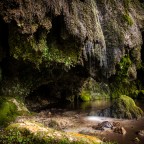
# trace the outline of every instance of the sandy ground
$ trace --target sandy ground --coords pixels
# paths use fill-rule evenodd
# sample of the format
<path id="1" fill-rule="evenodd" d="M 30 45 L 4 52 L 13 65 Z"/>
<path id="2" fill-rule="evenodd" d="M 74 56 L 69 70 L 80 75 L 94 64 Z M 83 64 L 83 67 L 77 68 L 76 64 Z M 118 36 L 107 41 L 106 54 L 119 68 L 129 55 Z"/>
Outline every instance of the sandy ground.
<path id="1" fill-rule="evenodd" d="M 46 126 L 51 127 L 55 129 L 60 130 L 67 132 L 75 132 L 89 135 L 96 136 L 102 140 L 107 141 L 114 141 L 118 143 L 119 144 L 133 144 L 137 143 L 140 144 L 144 144 L 144 137 L 139 136 L 137 133 L 140 130 L 144 130 L 144 118 L 142 118 L 138 120 L 127 120 L 110 118 L 91 116 L 87 116 L 87 114 L 85 113 L 80 113 L 72 111 L 66 111 L 56 110 L 52 111 L 46 110 L 47 111 L 42 111 L 34 116 L 28 117 L 20 117 L 15 121 L 19 122 L 23 121 L 26 119 L 30 119 L 34 121 L 42 123 Z M 122 127 L 124 127 L 127 132 L 125 135 L 119 134 L 112 131 L 114 130 L 108 129 L 103 130 L 105 131 L 97 130 L 93 129 L 92 127 L 97 125 L 104 121 L 114 122 L 118 122 L 120 123 Z M 138 139 L 138 141 L 133 140 L 135 139 Z"/>

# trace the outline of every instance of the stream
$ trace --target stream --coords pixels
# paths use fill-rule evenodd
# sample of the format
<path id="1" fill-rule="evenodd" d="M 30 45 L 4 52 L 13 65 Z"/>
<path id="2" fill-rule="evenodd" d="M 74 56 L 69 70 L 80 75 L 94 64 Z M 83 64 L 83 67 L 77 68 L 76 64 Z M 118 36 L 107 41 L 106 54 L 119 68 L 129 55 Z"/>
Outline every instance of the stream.
<path id="1" fill-rule="evenodd" d="M 134 119 L 130 120 L 111 118 L 105 117 L 100 117 L 95 115 L 96 111 L 97 111 L 110 107 L 111 103 L 110 100 L 96 100 L 98 101 L 91 102 L 87 102 L 71 104 L 56 105 L 47 110 L 43 110 L 46 111 L 50 111 L 51 115 L 51 118 L 54 118 L 55 120 L 62 121 L 68 121 L 62 129 L 63 131 L 68 132 L 73 132 L 96 136 L 105 141 L 111 141 L 116 142 L 119 144 L 133 144 L 137 143 L 140 144 L 144 144 L 144 137 L 138 135 L 137 132 L 140 130 L 144 130 L 144 118 L 138 119 L 139 120 Z M 121 125 L 126 130 L 126 134 L 124 135 L 113 132 L 113 130 L 109 129 L 103 130 L 105 131 L 97 130 L 93 129 L 92 127 L 104 121 L 115 122 L 119 122 Z M 144 108 L 143 101 L 136 101 L 136 103 L 144 112 Z"/>

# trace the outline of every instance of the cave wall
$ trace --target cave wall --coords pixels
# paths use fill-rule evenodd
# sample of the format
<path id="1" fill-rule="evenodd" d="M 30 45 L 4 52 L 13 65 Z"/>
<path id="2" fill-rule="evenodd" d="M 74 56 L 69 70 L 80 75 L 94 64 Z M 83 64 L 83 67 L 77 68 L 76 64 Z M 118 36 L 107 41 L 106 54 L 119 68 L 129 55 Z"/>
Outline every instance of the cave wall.
<path id="1" fill-rule="evenodd" d="M 0 36 L 0 50 L 5 51 L 6 54 L 2 54 L 0 57 L 2 70 L 1 91 L 1 95 L 25 97 L 37 90 L 43 85 L 46 85 L 51 88 L 50 92 L 48 93 L 49 97 L 63 97 L 71 100 L 79 94 L 84 84 L 88 77 L 91 77 L 99 82 L 105 81 L 109 86 L 115 98 L 120 94 L 135 94 L 138 87 L 137 69 L 141 69 L 142 65 L 141 58 L 142 32 L 144 29 L 144 12 L 143 3 L 138 0 L 131 1 L 127 0 L 118 1 L 114 0 L 83 0 L 85 1 L 77 0 L 74 1 L 70 0 L 18 0 L 0 0 L 0 24 L 2 23 L 0 30 L 2 29 L 4 36 Z M 131 85 L 132 83 L 133 92 L 131 92 Z M 1 44 L 2 41 L 5 44 Z"/>

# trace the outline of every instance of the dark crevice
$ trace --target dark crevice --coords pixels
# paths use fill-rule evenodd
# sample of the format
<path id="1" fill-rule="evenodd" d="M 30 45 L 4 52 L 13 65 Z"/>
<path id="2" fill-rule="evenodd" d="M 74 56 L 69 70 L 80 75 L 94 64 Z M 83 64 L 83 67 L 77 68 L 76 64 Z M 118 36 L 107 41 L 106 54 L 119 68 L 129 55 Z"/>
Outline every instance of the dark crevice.
<path id="1" fill-rule="evenodd" d="M 141 47 L 141 58 L 143 64 L 144 62 L 144 32 L 142 32 L 142 35 L 143 43 Z"/>
<path id="2" fill-rule="evenodd" d="M 61 36 L 65 28 L 64 27 L 64 16 L 62 15 L 55 17 L 52 18 L 52 28 L 50 32 L 50 37 L 53 41 L 54 38 L 58 43 L 61 43 Z"/>
<path id="3" fill-rule="evenodd" d="M 6 70 L 8 66 L 7 64 L 9 59 L 9 46 L 8 42 L 9 32 L 8 24 L 6 24 L 2 18 L 1 16 L 0 19 L 0 68 L 3 70 L 0 70 L 2 75 L 1 79 L 2 77 L 2 80 L 5 74 L 6 76 Z"/>
<path id="4" fill-rule="evenodd" d="M 9 55 L 9 50 L 8 39 L 9 35 L 8 24 L 7 25 L 1 17 L 0 18 L 0 47 L 1 53 L 8 55 Z"/>

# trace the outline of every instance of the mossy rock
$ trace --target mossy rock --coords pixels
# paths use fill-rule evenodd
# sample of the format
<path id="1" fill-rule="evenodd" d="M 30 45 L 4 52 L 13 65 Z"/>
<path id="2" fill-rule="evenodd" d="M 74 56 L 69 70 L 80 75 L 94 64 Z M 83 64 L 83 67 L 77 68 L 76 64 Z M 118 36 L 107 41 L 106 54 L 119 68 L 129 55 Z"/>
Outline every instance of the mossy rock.
<path id="1" fill-rule="evenodd" d="M 114 108 L 117 115 L 118 116 L 124 118 L 132 119 L 133 118 L 138 118 L 142 116 L 143 116 L 143 111 L 137 106 L 136 105 L 133 99 L 125 95 L 121 95 L 116 101 L 113 106 L 113 108 Z"/>
<path id="2" fill-rule="evenodd" d="M 0 98 L 0 126 L 5 126 L 11 122 L 12 121 L 14 121 L 17 116 L 28 113 L 28 111 L 24 106 L 22 103 L 23 102 L 20 102 L 17 100 L 13 98 Z"/>
<path id="3" fill-rule="evenodd" d="M 119 98 L 114 101 L 111 107 L 103 110 L 98 111 L 96 115 L 110 117 L 118 118 L 131 119 L 135 118 L 137 119 L 143 116 L 143 114 L 144 114 L 142 110 L 137 106 L 136 105 L 133 99 L 125 95 L 121 95 Z"/>
<path id="4" fill-rule="evenodd" d="M 28 121 L 23 122 L 25 123 L 14 123 L 5 128 L 3 132 L 0 132 L 0 143 L 10 143 L 8 144 L 17 143 L 27 143 L 34 144 L 38 143 L 43 144 L 49 144 L 47 143 L 54 144 L 97 144 L 102 142 L 101 140 L 95 137 L 89 136 L 84 135 L 75 133 L 67 133 L 59 131 L 46 127 L 39 123 Z"/>

